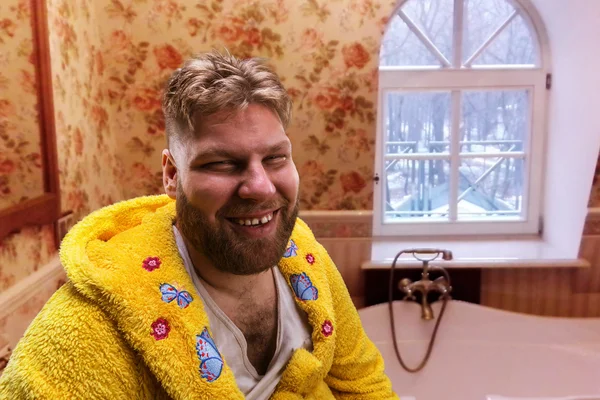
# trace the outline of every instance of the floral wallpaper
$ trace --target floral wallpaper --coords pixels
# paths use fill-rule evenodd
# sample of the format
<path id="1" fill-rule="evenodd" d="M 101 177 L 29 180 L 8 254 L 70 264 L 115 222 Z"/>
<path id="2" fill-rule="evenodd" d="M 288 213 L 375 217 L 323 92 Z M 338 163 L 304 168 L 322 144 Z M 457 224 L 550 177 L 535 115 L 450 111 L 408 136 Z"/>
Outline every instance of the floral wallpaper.
<path id="1" fill-rule="evenodd" d="M 118 153 L 120 132 L 111 130 L 108 121 L 116 116 L 111 114 L 110 103 L 106 89 L 105 58 L 111 45 L 109 38 L 104 38 L 100 33 L 100 25 L 107 23 L 101 19 L 105 16 L 96 14 L 96 4 L 90 0 L 75 2 L 64 0 L 48 0 L 48 17 L 49 21 L 51 62 L 53 82 L 62 208 L 64 211 L 74 211 L 76 221 L 90 212 L 101 207 L 123 199 L 121 184 L 122 169 Z"/>
<path id="2" fill-rule="evenodd" d="M 9 236 L 6 240 L 0 242 L 0 293 L 7 289 L 22 279 L 34 272 L 47 263 L 56 252 L 56 248 L 53 228 L 50 226 L 38 227 L 27 228 L 23 230 L 18 234 Z"/>
<path id="3" fill-rule="evenodd" d="M 0 5 L 0 210 L 26 199 L 36 197 L 43 192 L 43 180 L 40 150 L 36 71 L 32 25 L 31 0 L 5 0 Z M 55 246 L 52 227 L 47 226 L 26 229 L 0 242 L 0 293 L 35 271 L 47 262 L 55 252 Z"/>
<path id="4" fill-rule="evenodd" d="M 112 0 L 105 2 L 57 0 L 47 0 L 49 34 L 62 206 L 63 211 L 73 211 L 76 221 L 97 208 L 131 197 L 162 192 L 160 173 L 160 153 L 164 146 L 164 123 L 160 107 L 160 94 L 167 76 L 188 57 L 197 52 L 228 48 L 234 55 L 268 57 L 294 100 L 294 119 L 288 131 L 294 147 L 295 161 L 301 174 L 302 209 L 370 209 L 372 202 L 371 177 L 374 157 L 375 111 L 379 38 L 395 0 L 215 0 L 211 1 L 155 0 Z M 53 227 L 24 229 L 0 243 L 0 293 L 12 286 L 47 263 L 55 253 Z M 9 68 L 0 68 L 0 94 L 11 84 L 21 93 L 32 93 L 35 83 L 31 77 L 34 66 L 25 61 L 32 51 L 32 41 L 18 38 L 7 52 L 0 53 L 0 65 L 8 65 L 13 54 L 22 57 Z M 0 5 L 0 47 L 21 34 L 22 21 L 29 17 L 29 0 L 11 0 Z M 8 124 L 16 124 L 19 120 L 7 116 L 16 112 L 33 122 L 35 107 L 27 106 L 29 114 L 20 112 L 8 97 L 0 95 L 0 115 L 3 135 Z M 0 168 L 2 178 L 24 161 L 0 147 Z M 39 159 L 29 153 L 29 147 L 15 141 L 14 147 L 22 149 L 23 158 L 33 165 Z M 326 225 L 322 229 L 346 236 L 357 230 Z M 13 316 L 28 322 L 36 312 L 28 309 Z M 0 191 L 7 187 L 14 194 L 19 186 L 0 180 Z M 49 290 L 37 296 L 36 311 L 53 290 Z"/>
<path id="5" fill-rule="evenodd" d="M 370 209 L 372 205 L 372 189 L 378 56 L 380 36 L 395 2 L 390 0 L 261 0 L 220 0 L 191 2 L 179 0 L 113 0 L 97 9 L 101 32 L 106 45 L 101 51 L 105 64 L 106 95 L 113 118 L 108 120 L 109 132 L 119 132 L 121 142 L 119 153 L 124 172 L 122 184 L 125 198 L 162 192 L 160 177 L 160 153 L 164 146 L 164 123 L 159 102 L 162 86 L 169 75 L 184 59 L 197 52 L 226 48 L 235 55 L 243 57 L 256 56 L 267 57 L 279 74 L 294 100 L 294 116 L 289 132 L 294 148 L 295 161 L 301 174 L 301 201 L 303 209 Z"/>
<path id="6" fill-rule="evenodd" d="M 39 123 L 34 42 L 33 43 L 31 4 L 30 0 L 5 0 L 0 5 L 0 205 L 0 209 L 7 208 L 29 198 L 34 198 L 42 194 L 44 189 L 40 149 Z"/>
<path id="7" fill-rule="evenodd" d="M 396 0 L 222 0 L 202 1 L 166 0 L 112 0 L 104 2 L 57 0 L 47 0 L 49 35 L 62 206 L 63 211 L 72 211 L 76 221 L 93 210 L 123 199 L 161 192 L 160 155 L 165 143 L 160 97 L 165 80 L 186 58 L 197 52 L 226 48 L 238 57 L 265 56 L 280 75 L 294 101 L 294 118 L 288 132 L 294 147 L 295 161 L 301 174 L 301 200 L 303 209 L 370 209 L 372 204 L 371 180 L 374 154 L 375 109 L 379 39 Z M 34 95 L 23 109 L 11 102 L 15 96 L 4 96 L 8 87 L 20 94 L 34 93 L 33 66 L 29 61 L 32 49 L 31 40 L 24 39 L 23 21 L 29 18 L 29 0 L 11 0 L 0 5 L 0 46 L 11 40 L 10 51 L 0 53 L 0 67 L 0 113 L 2 146 L 19 149 L 19 153 L 0 147 L 0 191 L 19 193 L 20 188 L 4 178 L 20 165 L 35 166 L 39 159 L 30 149 L 36 143 L 32 137 L 5 139 L 9 125 L 36 120 Z M 47 263 L 55 253 L 53 229 L 48 226 L 23 230 L 0 243 L 0 293 L 12 286 Z M 20 320 L 22 331 L 55 289 L 56 283 L 49 282 L 47 287 L 40 289 L 31 305 L 0 322 L 0 334 Z M 325 224 L 322 230 L 345 236 L 352 235 L 356 228 Z M 15 113 L 23 116 L 22 120 L 11 118 Z M 18 64 L 11 59 L 18 55 Z"/>
<path id="8" fill-rule="evenodd" d="M 121 165 L 118 160 L 117 147 L 117 135 L 108 130 L 109 111 L 104 82 L 104 63 L 100 49 L 107 47 L 99 33 L 98 22 L 91 1 L 82 1 L 75 4 L 67 0 L 49 0 L 47 6 L 56 127 L 62 210 L 74 212 L 75 222 L 93 210 L 123 199 L 121 187 Z M 56 253 L 52 225 L 39 228 L 25 229 L 0 243 L 0 292 L 15 284 L 40 268 Z M 29 10 L 30 0 L 12 0 L 15 15 L 21 15 L 23 9 Z M 0 146 L 0 171 L 10 168 L 10 160 L 6 163 Z M 2 13 L 0 20 L 0 40 L 4 37 L 2 27 L 11 26 Z M 12 67 L 0 69 L 0 77 L 9 71 L 20 76 L 21 72 Z M 7 109 L 1 101 L 4 91 L 0 89 L 0 118 Z M 0 63 L 4 62 L 5 54 L 3 50 L 0 54 Z M 18 190 L 19 185 L 11 186 L 13 192 Z M 10 122 L 19 120 L 11 115 Z M 25 97 L 20 89 L 18 97 Z M 27 50 L 27 44 L 22 44 L 23 49 Z M 0 48 L 4 49 L 4 44 L 0 42 Z M 11 153 L 14 158 L 14 149 Z"/>

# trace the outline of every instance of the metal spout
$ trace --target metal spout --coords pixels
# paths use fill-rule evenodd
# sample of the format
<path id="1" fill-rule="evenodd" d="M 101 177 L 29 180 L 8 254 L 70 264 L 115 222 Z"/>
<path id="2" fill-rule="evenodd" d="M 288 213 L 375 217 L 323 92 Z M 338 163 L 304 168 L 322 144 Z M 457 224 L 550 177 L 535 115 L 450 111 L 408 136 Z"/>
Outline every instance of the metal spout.
<path id="1" fill-rule="evenodd" d="M 434 313 L 428 301 L 427 300 L 426 295 L 424 295 L 423 294 L 421 303 L 422 309 L 422 319 L 426 320 L 430 320 L 434 319 Z"/>

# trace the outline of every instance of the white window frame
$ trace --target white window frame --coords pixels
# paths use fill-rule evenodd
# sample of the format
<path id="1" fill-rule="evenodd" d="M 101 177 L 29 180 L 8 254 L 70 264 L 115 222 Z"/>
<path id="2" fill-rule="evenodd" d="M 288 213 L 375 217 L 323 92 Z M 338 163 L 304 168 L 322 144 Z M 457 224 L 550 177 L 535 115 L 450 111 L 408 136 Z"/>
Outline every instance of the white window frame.
<path id="1" fill-rule="evenodd" d="M 545 157 L 544 152 L 547 128 L 548 82 L 550 75 L 547 44 L 544 27 L 534 7 L 525 0 L 506 0 L 518 10 L 532 33 L 534 43 L 537 47 L 538 59 L 535 66 L 480 66 L 469 68 L 455 68 L 451 66 L 429 67 L 379 67 L 379 82 L 375 166 L 376 176 L 380 177 L 374 186 L 373 236 L 434 236 L 469 235 L 541 235 L 542 199 Z M 411 220 L 389 223 L 384 223 L 386 179 L 384 154 L 385 142 L 384 122 L 387 94 L 391 92 L 411 92 L 442 91 L 451 93 L 451 122 L 452 132 L 458 132 L 461 115 L 461 91 L 476 90 L 520 90 L 529 90 L 530 124 L 528 136 L 524 138 L 525 151 L 517 157 L 524 159 L 523 211 L 522 217 L 513 219 L 503 218 L 496 221 L 486 220 L 456 221 L 456 208 L 452 206 L 449 220 L 443 221 Z M 454 49 L 454 65 L 461 65 L 462 56 L 463 0 L 454 0 Z M 450 165 L 457 165 L 465 154 L 458 155 L 459 136 L 452 134 L 451 139 Z M 458 168 L 450 168 L 451 198 L 458 198 Z M 414 154 L 411 156 L 433 159 L 432 154 Z M 394 13 L 398 13 L 404 3 L 411 0 L 400 1 Z"/>

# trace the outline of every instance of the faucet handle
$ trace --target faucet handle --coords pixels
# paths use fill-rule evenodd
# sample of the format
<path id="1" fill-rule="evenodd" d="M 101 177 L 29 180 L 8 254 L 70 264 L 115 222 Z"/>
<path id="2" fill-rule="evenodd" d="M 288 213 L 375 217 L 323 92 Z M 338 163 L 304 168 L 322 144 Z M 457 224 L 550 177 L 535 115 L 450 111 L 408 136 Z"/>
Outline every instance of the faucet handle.
<path id="1" fill-rule="evenodd" d="M 402 278 L 398 283 L 398 289 L 403 292 L 407 293 L 408 292 L 412 292 L 412 287 L 411 289 L 412 281 L 408 278 Z"/>
<path id="2" fill-rule="evenodd" d="M 415 296 L 413 294 L 412 286 L 412 282 L 409 278 L 405 278 L 401 280 L 400 280 L 398 284 L 398 289 L 403 292 L 405 296 L 403 300 L 416 300 Z"/>
<path id="3" fill-rule="evenodd" d="M 449 284 L 447 280 L 444 276 L 443 276 L 436 278 L 433 282 L 438 290 L 441 294 L 440 298 L 442 298 L 446 297 L 450 298 L 450 292 L 452 291 L 452 287 Z"/>

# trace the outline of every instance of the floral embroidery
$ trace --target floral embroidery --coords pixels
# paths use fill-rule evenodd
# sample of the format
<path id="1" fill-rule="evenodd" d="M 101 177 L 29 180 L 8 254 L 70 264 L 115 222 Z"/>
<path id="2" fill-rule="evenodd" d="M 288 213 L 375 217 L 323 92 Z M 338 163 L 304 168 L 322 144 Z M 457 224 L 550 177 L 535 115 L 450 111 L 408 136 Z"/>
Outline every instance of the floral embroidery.
<path id="1" fill-rule="evenodd" d="M 292 257 L 297 255 L 298 246 L 295 244 L 293 240 L 290 240 L 289 244 L 283 256 L 285 258 L 287 258 Z"/>
<path id="2" fill-rule="evenodd" d="M 177 299 L 177 303 L 179 307 L 183 309 L 187 308 L 189 304 L 193 301 L 191 294 L 187 291 L 182 290 L 180 291 L 176 289 L 173 285 L 166 283 L 160 284 L 160 289 L 162 296 L 162 300 L 167 303 L 171 303 L 173 300 Z"/>
<path id="3" fill-rule="evenodd" d="M 303 301 L 312 300 L 316 300 L 318 297 L 318 290 L 313 285 L 310 279 L 305 272 L 301 274 L 295 274 L 290 276 L 290 282 L 295 294 L 297 298 Z"/>
<path id="4" fill-rule="evenodd" d="M 161 340 L 167 338 L 171 328 L 170 328 L 169 324 L 167 320 L 163 318 L 158 318 L 157 320 L 153 322 L 151 326 L 152 330 L 152 334 L 156 340 Z"/>
<path id="5" fill-rule="evenodd" d="M 306 259 L 308 263 L 312 265 L 315 261 L 315 256 L 314 258 L 313 254 L 310 253 L 306 255 Z"/>
<path id="6" fill-rule="evenodd" d="M 200 368 L 201 377 L 205 379 L 209 382 L 213 382 L 220 377 L 223 367 L 223 360 L 214 342 L 207 329 L 205 327 L 201 334 L 196 336 L 196 347 L 197 355 L 200 360 Z"/>
<path id="7" fill-rule="evenodd" d="M 160 259 L 157 257 L 147 257 L 143 262 L 143 268 L 148 271 L 151 272 L 160 267 L 161 263 Z"/>
<path id="8" fill-rule="evenodd" d="M 333 326 L 331 322 L 332 321 L 327 320 L 326 319 L 322 325 L 322 334 L 326 337 L 328 337 L 332 335 L 333 331 Z"/>

